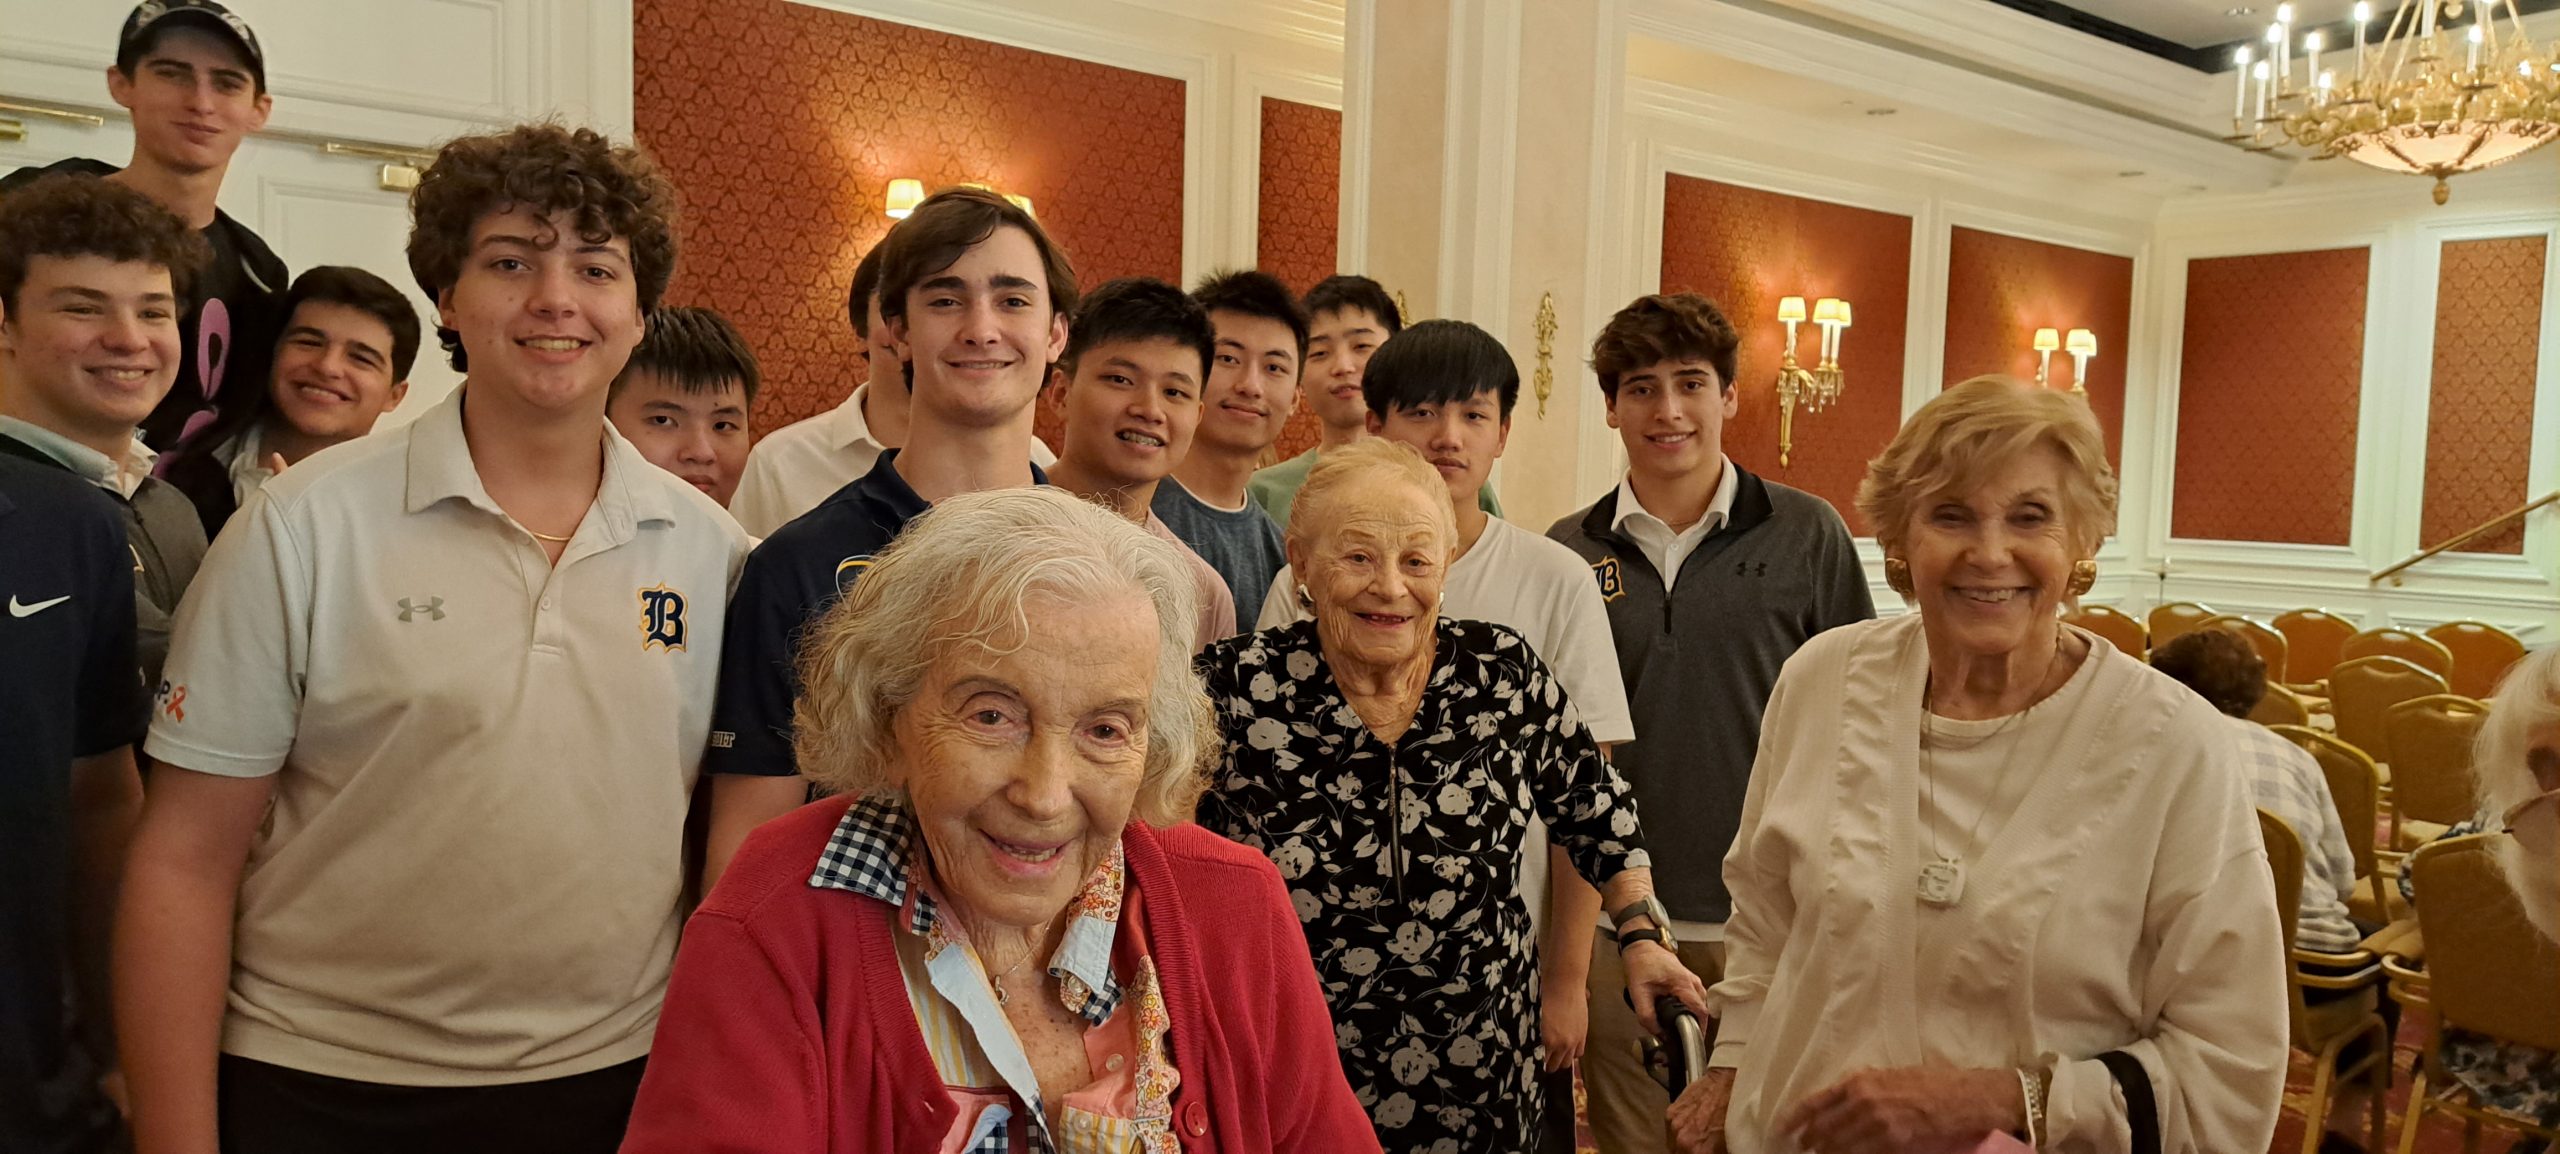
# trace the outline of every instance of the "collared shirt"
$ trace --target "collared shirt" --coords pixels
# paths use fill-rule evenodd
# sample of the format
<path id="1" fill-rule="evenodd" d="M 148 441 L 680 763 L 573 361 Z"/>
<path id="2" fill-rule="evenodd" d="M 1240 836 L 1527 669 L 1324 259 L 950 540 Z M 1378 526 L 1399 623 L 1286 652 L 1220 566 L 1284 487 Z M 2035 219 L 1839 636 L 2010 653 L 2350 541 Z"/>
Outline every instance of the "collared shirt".
<path id="1" fill-rule="evenodd" d="M 245 507 L 251 495 L 258 491 L 270 477 L 276 475 L 266 468 L 264 459 L 268 454 L 263 448 L 267 424 L 262 421 L 223 442 L 212 450 L 213 456 L 222 463 L 231 486 L 236 508 Z"/>
<path id="2" fill-rule="evenodd" d="M 1137 921 L 1122 854 L 1117 846 L 1069 904 L 1059 946 L 1045 965 L 1063 1006 L 1084 1021 L 1095 1084 L 1067 1095 L 1060 1126 L 1052 1131 L 1037 1078 L 978 954 L 946 917 L 904 803 L 868 797 L 849 806 L 808 881 L 812 887 L 843 890 L 899 909 L 901 971 L 923 1035 L 959 1111 L 954 1130 L 967 1154 L 1007 1154 L 1017 1134 L 1029 1150 L 1070 1154 L 1175 1151 L 1169 1100 L 1180 1079 L 1166 1048 L 1169 1020 L 1142 933 L 1122 933 L 1123 923 Z M 1124 984 L 1114 962 L 1133 979 Z"/>
<path id="3" fill-rule="evenodd" d="M 728 632 L 731 642 L 721 657 L 718 702 L 705 769 L 716 774 L 787 776 L 796 772 L 792 740 L 793 711 L 798 690 L 795 667 L 800 636 L 810 621 L 827 610 L 910 521 L 930 507 L 896 471 L 897 450 L 886 450 L 867 473 L 767 537 L 748 558 L 729 608 Z M 1034 484 L 1047 484 L 1046 474 L 1036 464 L 1032 470 Z"/>
<path id="4" fill-rule="evenodd" d="M 764 435 L 752 448 L 729 506 L 733 515 L 752 537 L 770 537 L 784 524 L 812 510 L 845 485 L 868 474 L 887 449 L 871 431 L 864 408 L 869 385 L 865 383 L 834 408 Z M 1031 461 L 1042 468 L 1054 464 L 1054 454 L 1036 438 L 1031 445 Z"/>
<path id="5" fill-rule="evenodd" d="M 0 434 L 8 435 L 46 454 L 67 469 L 122 498 L 131 500 L 145 479 L 150 477 L 157 455 L 137 435 L 132 438 L 122 459 L 114 459 L 59 433 L 12 416 L 0 415 Z"/>
<path id="6" fill-rule="evenodd" d="M 2353 950 L 2363 937 L 2349 917 L 2345 901 L 2356 886 L 2355 864 L 2325 775 L 2312 754 L 2256 722 L 2233 718 L 2231 728 L 2237 734 L 2255 806 L 2276 815 L 2295 831 L 2303 845 L 2305 867 L 2296 925 L 2299 948 L 2335 953 Z"/>
<path id="7" fill-rule="evenodd" d="M 597 494 L 557 562 L 484 489 L 463 432 L 468 385 L 411 424 L 318 454 L 266 484 L 231 521 L 181 612 L 146 751 L 183 769 L 232 778 L 273 777 L 273 808 L 242 875 L 223 1051 L 332 1077 L 410 1085 L 491 1085 L 566 1077 L 646 1055 L 683 915 L 682 829 L 706 736 L 724 629 L 722 605 L 745 551 L 744 536 L 712 500 L 653 465 L 600 421 L 603 467 Z"/>
<path id="8" fill-rule="evenodd" d="M 1666 593 L 1675 586 L 1680 567 L 1696 548 L 1730 521 L 1738 487 L 1735 467 L 1728 457 L 1723 459 L 1719 480 L 1704 515 L 1686 529 L 1674 530 L 1665 520 L 1645 508 L 1635 492 L 1631 474 L 1623 478 L 1618 489 L 1617 517 L 1610 527 L 1632 539 L 1661 577 Z"/>

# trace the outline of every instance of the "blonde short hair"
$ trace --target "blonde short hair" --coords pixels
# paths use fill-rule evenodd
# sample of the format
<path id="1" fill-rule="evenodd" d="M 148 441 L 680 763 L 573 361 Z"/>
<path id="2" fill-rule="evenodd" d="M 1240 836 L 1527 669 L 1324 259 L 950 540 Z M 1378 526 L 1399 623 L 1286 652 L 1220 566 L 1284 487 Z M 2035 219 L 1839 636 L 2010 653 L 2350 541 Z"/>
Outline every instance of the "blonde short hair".
<path id="1" fill-rule="evenodd" d="M 1870 461 L 1855 504 L 1887 554 L 1898 554 L 1915 510 L 1938 495 L 1970 491 L 1988 472 L 2040 446 L 2052 447 L 2066 462 L 2058 515 L 2079 553 L 2090 556 L 2115 527 L 2118 480 L 2107 460 L 2102 433 L 2085 398 L 2002 376 L 1981 376 L 1946 389 L 1913 414 L 1882 453 Z"/>
<path id="2" fill-rule="evenodd" d="M 2541 790 L 2526 761 L 2532 731 L 2560 721 L 2560 644 L 2529 654 L 2503 676 L 2475 742 L 2474 771 L 2483 816 L 2493 824 L 2498 817 Z M 2502 840 L 2500 856 L 2529 916 L 2545 935 L 2560 940 L 2560 897 L 2554 897 L 2555 882 L 2560 882 L 2560 863 L 2526 861 L 2521 847 L 2511 839 Z"/>
<path id="3" fill-rule="evenodd" d="M 1335 502 L 1346 492 L 1382 483 L 1402 482 L 1418 489 L 1432 509 L 1453 549 L 1457 538 L 1455 514 L 1446 481 L 1419 451 L 1406 444 L 1379 437 L 1366 437 L 1347 446 L 1325 450 L 1296 494 L 1284 534 L 1287 545 L 1295 551 L 1312 545 L 1314 538 L 1333 522 Z"/>
<path id="4" fill-rule="evenodd" d="M 976 492 L 946 499 L 912 522 L 804 636 L 798 661 L 801 694 L 795 710 L 795 753 L 804 776 L 839 793 L 885 794 L 898 751 L 894 718 L 916 695 L 934 661 L 965 645 L 1000 653 L 1022 645 L 1037 627 L 1031 603 L 1078 604 L 1134 593 L 1152 602 L 1157 618 L 1156 676 L 1148 710 L 1145 767 L 1135 809 L 1138 817 L 1161 827 L 1189 820 L 1203 788 L 1213 724 L 1208 699 L 1191 667 L 1198 613 L 1195 578 L 1176 548 L 1114 513 L 1053 487 Z"/>

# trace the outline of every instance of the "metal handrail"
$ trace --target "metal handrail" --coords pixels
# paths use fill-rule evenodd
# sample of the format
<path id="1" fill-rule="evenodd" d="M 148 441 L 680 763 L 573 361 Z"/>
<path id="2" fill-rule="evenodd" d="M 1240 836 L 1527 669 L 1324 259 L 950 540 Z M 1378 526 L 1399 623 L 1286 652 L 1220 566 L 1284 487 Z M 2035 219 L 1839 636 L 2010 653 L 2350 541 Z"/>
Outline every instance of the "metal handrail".
<path id="1" fill-rule="evenodd" d="M 2425 560 L 2459 546 L 2546 506 L 2560 502 L 2560 491 L 2554 491 L 2500 515 L 2371 575 L 2368 583 L 2377 583 L 2386 578 L 2394 578 L 2394 586 L 2401 585 L 2395 575 Z"/>

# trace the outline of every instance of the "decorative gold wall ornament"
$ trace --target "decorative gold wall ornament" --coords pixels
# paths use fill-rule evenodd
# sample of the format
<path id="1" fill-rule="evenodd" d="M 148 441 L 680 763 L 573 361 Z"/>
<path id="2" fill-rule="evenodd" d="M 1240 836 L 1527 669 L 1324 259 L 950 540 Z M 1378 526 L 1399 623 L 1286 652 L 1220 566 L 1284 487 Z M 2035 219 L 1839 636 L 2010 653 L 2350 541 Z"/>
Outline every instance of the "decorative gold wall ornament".
<path id="1" fill-rule="evenodd" d="M 1781 415 L 1779 430 L 1782 468 L 1790 465 L 1793 417 L 1799 404 L 1810 415 L 1835 402 L 1846 385 L 1838 358 L 1845 328 L 1851 327 L 1852 310 L 1849 302 L 1839 298 L 1820 298 L 1809 316 L 1802 296 L 1785 296 L 1779 304 L 1778 318 L 1788 330 L 1776 385 Z M 1817 365 L 1809 371 L 1801 366 L 1794 355 L 1799 325 L 1809 319 L 1822 329 Z"/>
<path id="2" fill-rule="evenodd" d="M 1533 391 L 1538 403 L 1538 415 L 1542 420 L 1546 414 L 1547 402 L 1553 390 L 1553 374 L 1551 366 L 1553 351 L 1553 340 L 1558 330 L 1558 325 L 1552 292 L 1544 292 L 1532 325 L 1537 340 L 1536 363 L 1533 375 Z"/>
<path id="3" fill-rule="evenodd" d="M 2442 206 L 2449 197 L 2448 177 L 2498 165 L 2560 137 L 2560 43 L 2536 46 L 2527 34 L 2515 0 L 2400 0 L 2379 41 L 2367 43 L 2374 5 L 2359 0 L 2351 14 L 2346 71 L 2321 67 L 2326 38 L 2317 29 L 2301 36 L 2298 46 L 2307 66 L 2297 74 L 2293 4 L 2279 4 L 2264 37 L 2263 59 L 2243 45 L 2234 53 L 2233 132 L 2223 139 L 2251 151 L 2268 152 L 2287 145 L 2309 150 L 2315 160 L 2343 157 L 2386 171 L 2434 177 L 2433 201 Z M 2455 24 L 2467 11 L 2470 19 L 2458 32 Z"/>
<path id="4" fill-rule="evenodd" d="M 1410 325 L 1417 320 L 1407 302 L 1404 292 L 1400 288 L 1392 292 L 1394 303 L 1402 325 Z"/>

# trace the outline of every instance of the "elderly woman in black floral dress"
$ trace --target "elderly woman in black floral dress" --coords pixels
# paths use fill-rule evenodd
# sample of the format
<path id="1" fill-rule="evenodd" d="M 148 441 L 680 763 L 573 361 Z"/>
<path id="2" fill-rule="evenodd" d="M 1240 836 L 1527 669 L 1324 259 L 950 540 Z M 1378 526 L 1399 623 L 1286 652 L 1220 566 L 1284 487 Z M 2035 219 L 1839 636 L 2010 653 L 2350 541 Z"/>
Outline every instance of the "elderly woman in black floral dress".
<path id="1" fill-rule="evenodd" d="M 1661 928 L 1633 799 L 1544 665 L 1520 636 L 1498 625 L 1438 618 L 1440 592 L 1456 535 L 1446 486 L 1411 447 L 1374 439 L 1326 452 L 1298 496 L 1286 537 L 1289 559 L 1315 620 L 1218 642 L 1198 658 L 1227 744 L 1198 820 L 1270 856 L 1284 877 L 1333 1012 L 1345 1073 L 1388 1152 L 1514 1151 L 1532 1147 L 1542 1112 L 1535 947 L 1516 883 L 1530 818 L 1540 818 L 1628 931 L 1624 960 L 1638 1014 L 1651 1029 L 1654 997 L 1672 994 L 1704 1016 L 1704 987 L 1647 929 Z"/>

